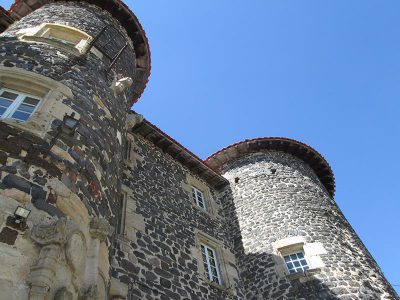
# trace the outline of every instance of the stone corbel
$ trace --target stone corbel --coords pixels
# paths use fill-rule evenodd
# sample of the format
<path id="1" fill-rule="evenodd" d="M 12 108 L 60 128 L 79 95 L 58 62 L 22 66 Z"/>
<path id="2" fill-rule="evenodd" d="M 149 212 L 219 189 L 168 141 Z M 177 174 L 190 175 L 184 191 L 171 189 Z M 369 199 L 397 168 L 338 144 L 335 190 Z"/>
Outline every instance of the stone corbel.
<path id="1" fill-rule="evenodd" d="M 114 80 L 111 86 L 112 87 L 110 87 L 114 94 L 114 96 L 117 96 L 123 93 L 132 86 L 133 82 L 133 79 L 130 77 L 125 77 L 118 80 Z"/>
<path id="2" fill-rule="evenodd" d="M 125 129 L 129 130 L 131 129 L 142 122 L 144 118 L 142 115 L 138 114 L 128 114 L 126 121 Z"/>

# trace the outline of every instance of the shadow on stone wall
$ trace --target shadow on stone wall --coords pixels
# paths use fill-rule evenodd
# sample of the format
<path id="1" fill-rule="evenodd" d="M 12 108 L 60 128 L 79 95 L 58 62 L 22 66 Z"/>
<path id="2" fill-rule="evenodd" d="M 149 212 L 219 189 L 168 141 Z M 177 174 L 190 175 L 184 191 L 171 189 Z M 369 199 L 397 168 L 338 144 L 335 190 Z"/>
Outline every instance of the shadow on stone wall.
<path id="1" fill-rule="evenodd" d="M 238 270 L 240 275 L 240 285 L 245 300 L 259 300 L 263 299 L 274 300 L 281 300 L 285 299 L 294 300 L 334 300 L 338 299 L 343 300 L 351 300 L 352 298 L 346 295 L 350 291 L 346 288 L 336 287 L 339 283 L 332 283 L 328 280 L 323 279 L 322 274 L 318 275 L 312 272 L 281 277 L 277 275 L 275 266 L 277 261 L 281 260 L 282 258 L 270 253 L 246 253 L 242 241 L 240 228 L 233 199 L 229 186 L 224 192 L 224 202 L 226 216 L 229 221 L 229 228 L 236 253 Z M 381 297 L 369 296 L 367 292 L 363 299 L 375 300 Z"/>
<path id="2" fill-rule="evenodd" d="M 353 299 L 349 296 L 347 297 L 344 295 L 350 292 L 344 288 L 336 288 L 333 283 L 328 285 L 316 277 L 318 274 L 310 272 L 295 274 L 284 277 L 280 277 L 276 274 L 275 267 L 275 261 L 283 258 L 267 253 L 261 253 L 259 254 L 244 254 L 241 266 L 241 276 L 244 280 L 244 286 L 247 287 L 244 292 L 247 300 L 276 299 L 305 300 L 328 300 L 343 299 L 348 300 Z M 365 297 L 364 299 L 378 299 Z"/>

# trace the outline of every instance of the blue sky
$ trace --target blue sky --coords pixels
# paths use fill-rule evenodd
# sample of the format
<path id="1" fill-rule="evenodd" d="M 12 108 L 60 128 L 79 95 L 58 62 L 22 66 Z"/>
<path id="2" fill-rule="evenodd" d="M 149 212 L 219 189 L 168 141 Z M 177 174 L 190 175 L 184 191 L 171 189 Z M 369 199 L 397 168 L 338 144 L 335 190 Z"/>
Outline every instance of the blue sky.
<path id="1" fill-rule="evenodd" d="M 148 36 L 152 53 L 152 74 L 146 91 L 134 108 L 153 123 L 203 158 L 232 143 L 248 138 L 264 136 L 285 136 L 305 142 L 325 156 L 335 173 L 337 188 L 335 199 L 392 284 L 400 284 L 400 261 L 392 258 L 400 247 L 399 230 L 400 226 L 399 175 L 400 161 L 398 151 L 399 146 L 400 84 L 400 1 L 316 1 L 261 0 L 248 1 L 228 0 L 188 1 L 142 0 L 127 2 L 139 18 Z"/>
<path id="2" fill-rule="evenodd" d="M 400 284 L 400 260 L 393 259 L 393 252 L 400 248 L 399 230 L 400 226 L 399 176 L 400 166 L 399 154 L 400 76 L 400 1 L 317 1 L 259 0 L 250 1 L 228 0 L 188 1 L 142 0 L 127 2 L 141 22 L 148 36 L 152 53 L 152 73 L 147 89 L 134 109 L 202 158 L 232 143 L 248 138 L 264 136 L 283 136 L 303 141 L 316 149 L 329 161 L 335 174 L 337 187 L 335 199 L 392 284 Z"/>
<path id="3" fill-rule="evenodd" d="M 217 0 L 190 1 L 186 0 L 137 0 L 126 2 L 137 15 L 148 36 L 152 53 L 152 73 L 148 87 L 134 109 L 202 158 L 230 144 L 244 139 L 265 136 L 280 136 L 293 138 L 309 144 L 327 159 L 335 173 L 337 189 L 335 199 L 392 284 L 400 286 L 400 260 L 395 258 L 399 249 L 400 207 L 398 184 L 400 167 L 399 149 L 400 81 L 400 0 L 329 0 L 325 1 L 313 0 L 292 1 L 286 0 Z M 8 8 L 12 1 L 2 0 L 2 5 Z"/>

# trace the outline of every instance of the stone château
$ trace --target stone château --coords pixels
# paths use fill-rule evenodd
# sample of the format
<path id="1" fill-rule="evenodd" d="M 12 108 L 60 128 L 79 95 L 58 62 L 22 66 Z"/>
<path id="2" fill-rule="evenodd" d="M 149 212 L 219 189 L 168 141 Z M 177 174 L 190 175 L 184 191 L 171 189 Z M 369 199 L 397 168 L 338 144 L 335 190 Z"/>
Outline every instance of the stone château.
<path id="1" fill-rule="evenodd" d="M 318 152 L 303 143 L 286 138 L 261 138 L 242 141 L 221 150 L 204 161 L 129 108 L 142 94 L 150 73 L 150 50 L 146 36 L 138 20 L 129 8 L 119 0 L 58 1 L 54 0 L 17 0 L 8 11 L 0 7 L 0 148 L 0 299 L 33 299 L 37 300 L 64 299 L 244 299 L 248 300 L 271 299 L 339 299 L 346 300 L 363 299 L 378 300 L 399 298 L 334 201 L 334 176 L 328 163 Z"/>

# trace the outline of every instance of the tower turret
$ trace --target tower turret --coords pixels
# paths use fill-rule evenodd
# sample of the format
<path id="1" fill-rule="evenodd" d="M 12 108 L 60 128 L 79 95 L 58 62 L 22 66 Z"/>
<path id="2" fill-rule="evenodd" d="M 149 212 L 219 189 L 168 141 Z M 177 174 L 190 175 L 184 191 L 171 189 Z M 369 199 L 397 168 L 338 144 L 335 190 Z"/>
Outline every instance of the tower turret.
<path id="1" fill-rule="evenodd" d="M 223 149 L 207 159 L 206 163 L 229 179 L 238 220 L 238 228 L 231 227 L 236 236 L 236 244 L 239 266 L 246 291 L 246 299 L 397 299 L 395 293 L 374 260 L 347 221 L 333 200 L 334 188 L 334 176 L 328 163 L 317 151 L 302 143 L 284 138 L 261 138 L 240 142 Z"/>
<path id="2" fill-rule="evenodd" d="M 0 195 L 4 204 L 0 217 L 8 221 L 0 233 L 0 242 L 17 246 L 18 255 L 3 255 L 2 259 L 15 269 L 11 272 L 2 272 L 0 280 L 5 289 L 12 291 L 19 285 L 17 299 L 25 299 L 28 292 L 32 299 L 53 299 L 55 294 L 71 299 L 97 297 L 104 299 L 109 279 L 107 235 L 111 233 L 119 212 L 119 196 L 128 110 L 141 94 L 147 82 L 150 70 L 150 53 L 146 37 L 136 17 L 120 0 L 85 1 L 69 1 L 17 0 L 8 12 L 2 11 L 2 26 L 6 27 L 13 19 L 15 23 L 0 35 L 0 133 L 1 180 Z M 19 220 L 14 211 L 18 205 L 31 212 L 27 220 Z M 31 266 L 28 262 L 36 260 L 38 264 Z M 18 261 L 12 262 L 13 257 L 19 257 Z M 24 235 L 29 228 L 30 235 Z M 65 256 L 65 261 L 57 258 Z"/>

